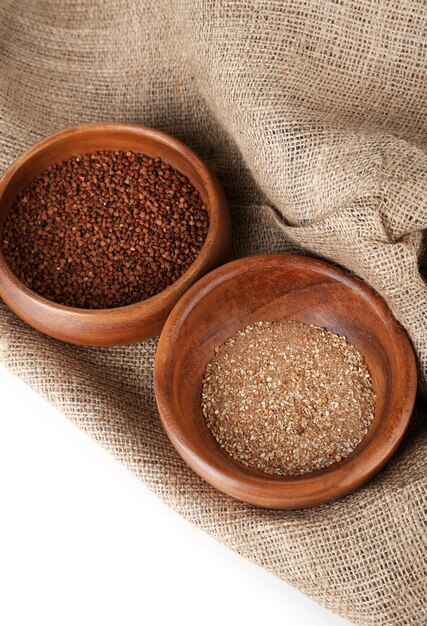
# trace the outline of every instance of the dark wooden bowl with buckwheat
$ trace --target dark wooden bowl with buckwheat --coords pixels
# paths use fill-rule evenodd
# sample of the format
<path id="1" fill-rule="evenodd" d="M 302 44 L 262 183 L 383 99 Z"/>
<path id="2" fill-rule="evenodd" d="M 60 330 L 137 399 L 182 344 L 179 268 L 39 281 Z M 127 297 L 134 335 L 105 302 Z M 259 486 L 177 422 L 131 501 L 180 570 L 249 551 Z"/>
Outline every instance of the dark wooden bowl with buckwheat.
<path id="1" fill-rule="evenodd" d="M 159 131 L 143 127 L 116 123 L 97 123 L 68 129 L 51 136 L 34 146 L 16 160 L 4 175 L 0 185 L 0 296 L 18 316 L 35 328 L 57 339 L 76 344 L 99 346 L 119 345 L 138 341 L 157 334 L 161 329 L 173 306 L 194 282 L 226 259 L 230 244 L 230 221 L 227 203 L 221 188 L 210 170 L 194 152 L 181 142 Z M 38 281 L 39 291 L 17 276 L 12 263 L 7 261 L 3 238 L 6 219 L 18 196 L 32 181 L 49 167 L 76 156 L 101 151 L 137 152 L 161 160 L 185 176 L 199 194 L 209 216 L 209 223 L 205 240 L 193 262 L 178 278 L 159 292 L 140 301 L 122 306 L 115 306 L 113 298 L 105 300 L 108 305 L 94 308 L 76 305 L 65 305 L 39 294 L 44 287 L 43 274 L 52 257 L 48 245 L 41 263 L 39 250 L 30 250 L 30 264 L 33 257 L 41 277 Z M 113 256 L 111 267 L 89 267 L 88 275 L 81 279 L 99 283 L 108 270 L 111 289 L 119 289 L 120 285 Z M 64 258 L 59 259 L 57 272 L 73 271 L 72 259 L 64 250 Z M 127 238 L 126 224 L 118 224 L 117 233 L 113 226 L 109 242 L 113 239 L 118 246 L 121 237 Z M 85 246 L 98 237 L 100 233 L 83 229 L 79 245 Z M 90 218 L 83 205 L 77 209 L 81 214 L 74 215 L 74 230 Z M 57 209 L 55 203 L 39 218 L 53 219 L 51 213 Z M 53 286 L 60 298 L 64 297 L 59 280 Z M 19 240 L 19 220 L 11 233 Z M 106 215 L 114 210 L 114 201 L 106 205 Z M 16 254 L 16 244 L 10 253 L 11 242 L 7 241 L 9 255 Z M 21 236 L 28 237 L 28 225 Z M 34 268 L 30 266 L 26 270 L 34 275 Z M 21 222 L 25 223 L 25 216 L 21 213 Z M 142 272 L 144 268 L 137 264 L 138 271 Z M 160 255 L 166 252 L 160 245 Z M 134 271 L 128 261 L 129 272 Z M 87 254 L 89 265 L 92 258 Z"/>

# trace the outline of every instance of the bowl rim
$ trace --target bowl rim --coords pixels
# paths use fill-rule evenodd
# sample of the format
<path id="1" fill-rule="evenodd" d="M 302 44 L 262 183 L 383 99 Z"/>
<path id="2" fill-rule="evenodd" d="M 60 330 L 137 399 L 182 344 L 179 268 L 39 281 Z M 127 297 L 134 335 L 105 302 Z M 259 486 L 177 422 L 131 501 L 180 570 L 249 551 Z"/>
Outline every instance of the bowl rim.
<path id="1" fill-rule="evenodd" d="M 161 333 L 155 358 L 154 373 L 154 391 L 161 422 L 171 442 L 181 457 L 200 477 L 222 492 L 248 504 L 275 509 L 301 509 L 328 503 L 347 495 L 364 484 L 386 464 L 397 449 L 408 427 L 415 403 L 417 388 L 417 368 L 414 350 L 405 330 L 397 322 L 383 298 L 368 285 L 348 271 L 326 261 L 303 255 L 273 253 L 248 256 L 230 262 L 208 273 L 193 285 L 175 305 Z M 284 270 L 292 266 L 314 271 L 347 285 L 373 307 L 386 325 L 392 337 L 401 362 L 400 374 L 407 384 L 407 392 L 399 408 L 398 419 L 391 433 L 379 448 L 370 444 L 375 440 L 375 434 L 369 443 L 345 465 L 346 473 L 338 462 L 318 472 L 292 477 L 277 477 L 266 475 L 253 476 L 250 469 L 233 460 L 224 450 L 214 458 L 204 455 L 204 451 L 190 442 L 175 416 L 170 381 L 167 374 L 172 375 L 173 367 L 167 368 L 167 364 L 173 362 L 176 341 L 188 315 L 210 291 L 225 281 L 251 270 L 257 264 L 266 262 L 279 263 Z M 236 471 L 229 472 L 230 460 Z M 220 459 L 227 459 L 225 470 Z M 334 485 L 334 477 L 340 478 L 339 484 Z"/>
<path id="2" fill-rule="evenodd" d="M 72 316 L 86 319 L 96 316 L 116 316 L 119 311 L 125 315 L 140 314 L 145 309 L 150 310 L 162 299 L 172 299 L 177 291 L 185 289 L 185 285 L 192 282 L 192 278 L 208 260 L 221 227 L 220 221 L 224 218 L 222 207 L 223 192 L 213 172 L 194 151 L 180 140 L 160 130 L 142 125 L 117 122 L 94 122 L 64 128 L 38 141 L 15 159 L 0 179 L 0 204 L 4 193 L 15 174 L 30 160 L 47 148 L 71 137 L 88 133 L 124 132 L 152 139 L 168 146 L 185 157 L 191 164 L 203 180 L 209 200 L 209 226 L 206 238 L 195 260 L 177 280 L 160 292 L 146 299 L 127 305 L 108 308 L 88 309 L 60 304 L 37 293 L 20 280 L 6 261 L 0 240 L 0 292 L 2 275 L 28 300 L 54 311 L 65 312 Z M 13 309 L 12 303 L 0 293 L 7 304 Z"/>

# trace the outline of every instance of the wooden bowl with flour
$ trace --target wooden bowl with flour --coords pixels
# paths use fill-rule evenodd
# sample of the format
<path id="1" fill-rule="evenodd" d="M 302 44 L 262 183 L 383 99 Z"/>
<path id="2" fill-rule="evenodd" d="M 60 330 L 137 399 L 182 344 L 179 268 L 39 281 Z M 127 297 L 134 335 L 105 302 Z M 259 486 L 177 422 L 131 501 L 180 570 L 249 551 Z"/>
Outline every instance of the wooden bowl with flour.
<path id="1" fill-rule="evenodd" d="M 237 260 L 220 267 L 198 281 L 175 306 L 162 331 L 155 361 L 155 393 L 162 423 L 171 441 L 186 463 L 206 481 L 226 494 L 250 504 L 277 509 L 298 509 L 323 504 L 340 498 L 360 487 L 380 470 L 396 450 L 407 428 L 413 409 L 417 385 L 416 361 L 410 341 L 380 296 L 360 280 L 332 264 L 302 256 L 267 254 Z M 202 381 L 206 367 L 216 348 L 242 328 L 259 321 L 292 320 L 320 326 L 346 338 L 362 354 L 369 369 L 376 398 L 374 418 L 367 433 L 354 451 L 343 459 L 323 469 L 299 476 L 272 476 L 246 466 L 232 458 L 217 442 L 208 428 L 201 409 Z"/>

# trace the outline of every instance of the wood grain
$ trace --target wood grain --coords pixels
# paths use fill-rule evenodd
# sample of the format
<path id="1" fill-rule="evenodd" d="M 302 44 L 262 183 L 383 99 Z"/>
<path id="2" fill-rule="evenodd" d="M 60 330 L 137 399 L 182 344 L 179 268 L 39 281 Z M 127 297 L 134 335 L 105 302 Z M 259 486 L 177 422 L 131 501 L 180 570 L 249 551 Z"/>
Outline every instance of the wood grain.
<path id="1" fill-rule="evenodd" d="M 248 257 L 225 265 L 205 276 L 188 291 L 174 308 L 161 334 L 155 361 L 155 394 L 162 422 L 171 441 L 184 460 L 204 479 L 224 493 L 251 504 L 267 507 L 288 509 L 314 506 L 340 498 L 359 487 L 373 476 L 389 459 L 401 441 L 410 419 L 415 399 L 417 384 L 416 362 L 410 341 L 380 296 L 359 280 L 333 265 L 306 257 L 273 254 Z M 247 467 L 232 459 L 217 443 L 208 429 L 201 412 L 201 384 L 204 370 L 216 347 L 246 325 L 261 320 L 269 321 L 290 320 L 317 324 L 344 336 L 363 353 L 370 370 L 377 399 L 375 417 L 368 433 L 356 450 L 344 460 L 320 471 L 298 477 L 272 477 Z"/>
<path id="2" fill-rule="evenodd" d="M 1 226 L 17 194 L 38 174 L 51 164 L 75 155 L 100 150 L 133 150 L 160 157 L 187 176 L 199 192 L 207 206 L 210 222 L 207 238 L 197 258 L 180 279 L 159 294 L 139 303 L 114 309 L 86 310 L 56 304 L 36 294 L 19 281 L 8 266 L 0 248 L 0 295 L 13 311 L 26 322 L 35 328 L 55 338 L 72 343 L 96 346 L 120 345 L 138 341 L 159 333 L 172 307 L 192 284 L 204 274 L 224 261 L 229 251 L 231 239 L 230 217 L 224 193 L 212 173 L 196 154 L 181 142 L 159 131 L 139 126 L 110 123 L 84 125 L 62 131 L 38 143 L 15 161 L 0 182 L 0 242 L 2 233 Z"/>

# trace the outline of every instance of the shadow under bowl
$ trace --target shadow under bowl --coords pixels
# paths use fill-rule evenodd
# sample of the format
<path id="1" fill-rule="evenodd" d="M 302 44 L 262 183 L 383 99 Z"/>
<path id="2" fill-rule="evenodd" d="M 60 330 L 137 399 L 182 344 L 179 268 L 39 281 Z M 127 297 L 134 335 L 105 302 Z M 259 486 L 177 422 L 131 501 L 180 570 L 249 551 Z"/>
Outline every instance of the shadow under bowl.
<path id="1" fill-rule="evenodd" d="M 380 296 L 365 284 L 348 273 L 328 263 L 307 257 L 271 254 L 243 258 L 220 267 L 197 282 L 175 306 L 161 334 L 156 356 L 154 377 L 156 398 L 163 425 L 172 443 L 185 462 L 206 481 L 224 493 L 250 504 L 279 509 L 292 509 L 310 507 L 333 501 L 355 490 L 371 478 L 389 460 L 403 437 L 411 416 L 415 400 L 417 384 L 416 362 L 410 341 Z M 374 419 L 367 434 L 356 449 L 343 460 L 319 471 L 299 476 L 271 476 L 239 463 L 220 447 L 209 430 L 201 411 L 201 388 L 204 371 L 216 347 L 247 325 L 259 321 L 276 321 L 291 320 L 318 325 L 347 338 L 364 356 L 371 374 L 373 387 L 377 397 Z"/>

